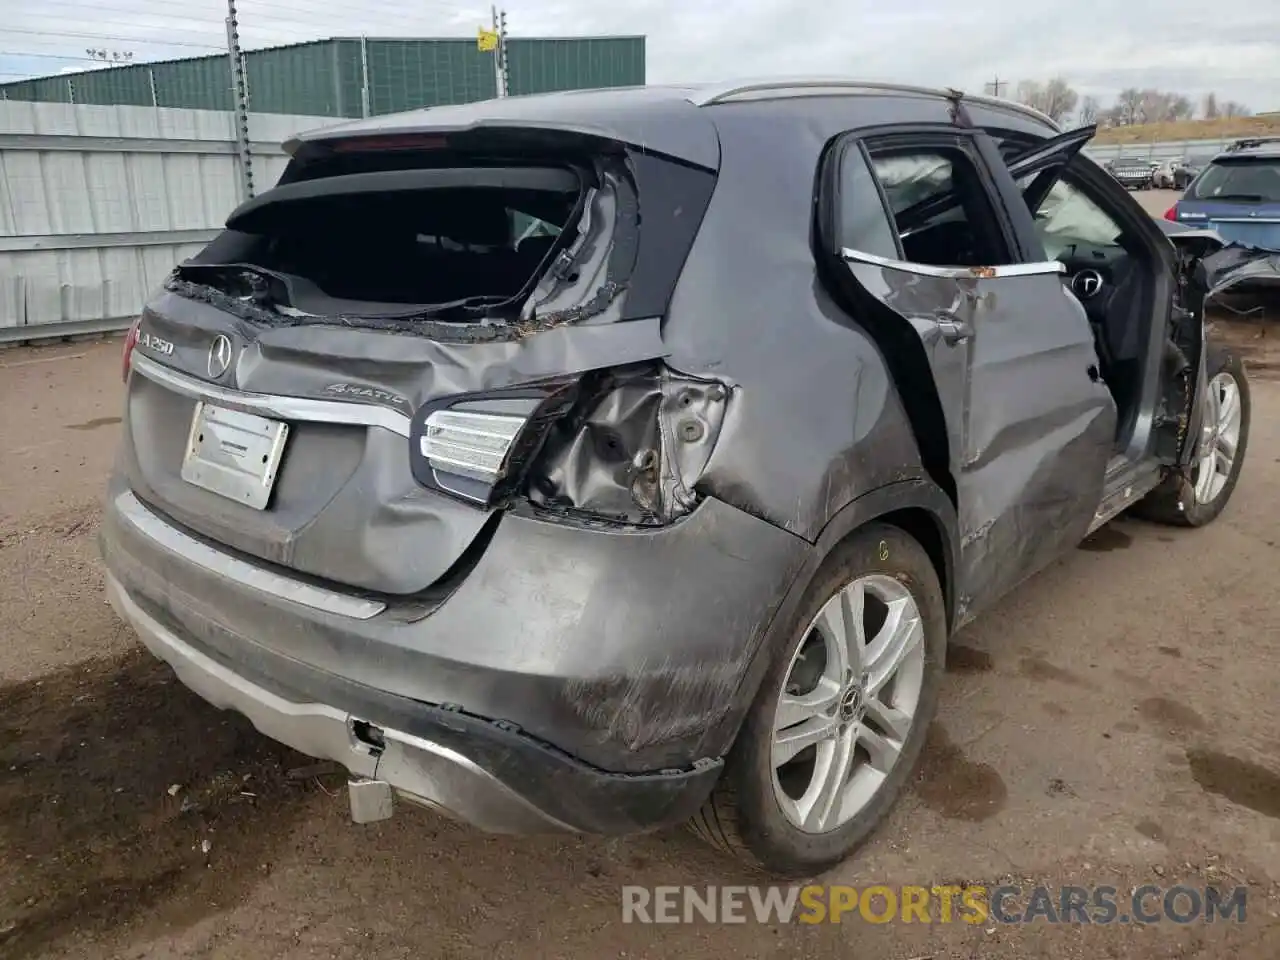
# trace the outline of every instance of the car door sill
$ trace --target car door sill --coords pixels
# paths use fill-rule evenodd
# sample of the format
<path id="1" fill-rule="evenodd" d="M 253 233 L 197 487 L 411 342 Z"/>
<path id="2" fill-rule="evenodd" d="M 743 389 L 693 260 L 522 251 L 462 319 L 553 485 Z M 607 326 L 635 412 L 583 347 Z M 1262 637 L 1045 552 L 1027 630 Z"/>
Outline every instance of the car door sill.
<path id="1" fill-rule="evenodd" d="M 1160 463 L 1150 460 L 1134 463 L 1123 456 L 1115 456 L 1109 464 L 1102 499 L 1089 528 L 1091 534 L 1158 486 L 1163 476 L 1163 468 Z"/>

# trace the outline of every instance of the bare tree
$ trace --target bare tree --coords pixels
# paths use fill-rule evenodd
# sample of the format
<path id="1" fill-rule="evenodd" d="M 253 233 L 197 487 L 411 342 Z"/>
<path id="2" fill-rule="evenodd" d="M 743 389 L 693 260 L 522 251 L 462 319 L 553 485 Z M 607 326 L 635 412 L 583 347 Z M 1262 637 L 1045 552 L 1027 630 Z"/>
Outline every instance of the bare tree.
<path id="1" fill-rule="evenodd" d="M 1130 87 L 1121 91 L 1117 98 L 1116 109 L 1116 120 L 1119 125 L 1131 125 L 1139 122 L 1143 97 L 1143 93 L 1136 88 Z"/>
<path id="2" fill-rule="evenodd" d="M 1176 94 L 1171 97 L 1169 108 L 1169 119 L 1173 121 L 1185 121 L 1193 118 L 1195 111 L 1193 103 L 1186 95 Z"/>
<path id="3" fill-rule="evenodd" d="M 1100 122 L 1101 105 L 1097 97 L 1091 96 L 1085 96 L 1081 101 L 1078 118 L 1081 125 L 1086 126 Z"/>
<path id="4" fill-rule="evenodd" d="M 1230 118 L 1247 117 L 1252 115 L 1252 111 L 1243 104 L 1235 101 L 1227 101 L 1221 107 L 1221 115 L 1226 118 Z"/>
<path id="5" fill-rule="evenodd" d="M 1202 104 L 1202 111 L 1205 119 L 1210 120 L 1215 120 L 1219 118 L 1221 114 L 1217 98 L 1215 93 L 1211 91 L 1204 96 Z"/>
<path id="6" fill-rule="evenodd" d="M 1017 88 L 1016 99 L 1020 102 L 1032 107 L 1047 115 L 1056 122 L 1060 121 L 1075 110 L 1079 99 L 1078 94 L 1063 77 L 1055 77 L 1044 83 L 1032 80 L 1020 81 Z"/>
<path id="7" fill-rule="evenodd" d="M 1020 80 L 1017 84 L 1014 97 L 1018 102 L 1038 108 L 1038 104 L 1043 99 L 1044 87 L 1039 81 L 1031 80 Z"/>

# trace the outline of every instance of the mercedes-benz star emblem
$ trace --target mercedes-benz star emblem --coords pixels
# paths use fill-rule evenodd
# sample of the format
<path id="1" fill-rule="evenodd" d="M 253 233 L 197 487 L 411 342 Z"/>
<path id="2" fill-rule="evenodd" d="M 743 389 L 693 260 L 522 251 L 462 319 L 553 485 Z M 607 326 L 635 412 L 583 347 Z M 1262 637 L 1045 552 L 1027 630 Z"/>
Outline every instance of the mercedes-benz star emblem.
<path id="1" fill-rule="evenodd" d="M 229 338 L 222 334 L 218 334 L 211 344 L 208 356 L 207 367 L 209 377 L 215 379 L 222 376 L 230 367 L 232 356 L 232 344 Z"/>
<path id="2" fill-rule="evenodd" d="M 1086 269 L 1079 272 L 1072 278 L 1071 285 L 1074 292 L 1082 299 L 1087 299 L 1096 295 L 1101 289 L 1103 285 L 1103 278 L 1096 270 Z"/>

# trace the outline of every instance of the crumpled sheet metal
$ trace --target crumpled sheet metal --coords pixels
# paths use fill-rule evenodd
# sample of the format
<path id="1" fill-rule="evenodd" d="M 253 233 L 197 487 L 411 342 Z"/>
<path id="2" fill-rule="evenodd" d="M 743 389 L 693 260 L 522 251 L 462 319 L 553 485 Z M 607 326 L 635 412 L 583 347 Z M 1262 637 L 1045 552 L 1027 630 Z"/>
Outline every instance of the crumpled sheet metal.
<path id="1" fill-rule="evenodd" d="M 253 340 L 240 336 L 237 321 L 209 305 L 166 293 L 152 302 L 143 319 L 149 331 L 175 344 L 173 361 L 179 369 L 202 370 L 213 334 L 225 331 L 242 345 L 233 371 L 236 388 L 251 393 L 329 399 L 361 389 L 375 391 L 382 404 L 405 414 L 443 398 L 507 387 L 629 363 L 660 360 L 667 352 L 658 319 L 560 326 L 523 339 L 460 344 L 345 327 L 277 327 L 255 331 Z M 178 464 L 136 463 L 130 474 L 134 488 L 196 531 L 269 561 L 289 564 L 301 572 L 379 592 L 410 595 L 441 578 L 480 532 L 488 515 L 474 506 L 424 491 L 412 477 L 407 438 L 377 430 L 356 454 L 350 481 L 323 510 L 316 510 L 315 480 L 304 470 L 283 471 L 277 484 L 274 525 L 233 505 L 218 511 L 192 486 L 178 481 Z M 189 424 L 190 406 L 134 403 L 133 430 L 184 432 Z M 320 449 L 336 428 L 308 424 L 297 429 L 292 460 L 304 463 L 313 438 Z M 424 539 L 435 545 L 429 552 L 412 548 Z"/>
<path id="2" fill-rule="evenodd" d="M 1202 259 L 1200 266 L 1201 281 L 1209 297 L 1229 292 L 1242 292 L 1246 289 L 1267 289 L 1280 292 L 1280 252 L 1238 244 L 1232 244 Z"/>

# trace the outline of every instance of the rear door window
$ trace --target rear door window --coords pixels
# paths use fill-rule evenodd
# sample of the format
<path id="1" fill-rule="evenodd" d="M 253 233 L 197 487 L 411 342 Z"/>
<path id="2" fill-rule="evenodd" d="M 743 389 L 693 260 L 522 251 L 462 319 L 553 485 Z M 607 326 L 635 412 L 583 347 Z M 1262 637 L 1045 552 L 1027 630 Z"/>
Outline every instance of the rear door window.
<path id="1" fill-rule="evenodd" d="M 902 259 L 902 255 L 897 243 L 896 232 L 884 205 L 879 187 L 862 150 L 855 144 L 848 149 L 841 165 L 837 197 L 837 235 L 839 246 L 894 260 Z"/>
<path id="2" fill-rule="evenodd" d="M 955 147 L 888 147 L 877 149 L 874 145 L 870 153 L 874 172 L 883 189 L 906 261 L 937 266 L 976 266 L 1009 263 L 1009 247 L 976 166 L 965 150 Z"/>

